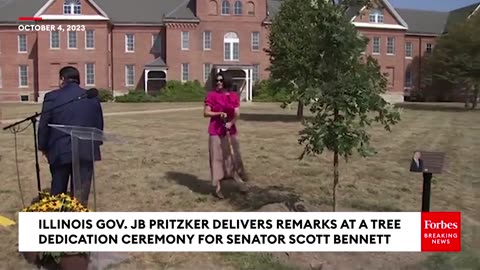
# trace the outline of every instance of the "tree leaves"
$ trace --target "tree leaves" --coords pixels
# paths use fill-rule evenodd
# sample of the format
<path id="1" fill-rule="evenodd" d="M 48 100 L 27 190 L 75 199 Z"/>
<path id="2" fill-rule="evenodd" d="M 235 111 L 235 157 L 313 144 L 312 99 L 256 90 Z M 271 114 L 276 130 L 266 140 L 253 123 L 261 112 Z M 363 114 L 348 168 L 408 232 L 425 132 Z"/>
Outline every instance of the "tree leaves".
<path id="1" fill-rule="evenodd" d="M 300 133 L 299 143 L 305 146 L 301 159 L 306 154 L 320 155 L 326 150 L 334 152 L 336 148 L 340 155 L 347 159 L 355 150 L 364 157 L 376 153 L 369 144 L 370 140 L 367 130 L 374 122 L 378 122 L 387 130 L 401 119 L 399 113 L 387 104 L 381 96 L 386 90 L 387 80 L 380 71 L 377 61 L 371 57 L 365 57 L 362 53 L 368 41 L 359 35 L 344 13 L 346 2 L 334 5 L 328 1 L 317 1 L 313 9 L 309 1 L 284 0 L 280 10 L 273 20 L 270 36 L 271 47 L 268 51 L 272 62 L 271 71 L 272 78 L 282 85 L 291 85 L 293 81 L 297 86 L 292 92 L 291 101 L 298 100 L 310 105 L 310 110 L 315 116 L 304 120 L 304 128 Z M 333 111 L 339 111 L 336 116 Z"/>

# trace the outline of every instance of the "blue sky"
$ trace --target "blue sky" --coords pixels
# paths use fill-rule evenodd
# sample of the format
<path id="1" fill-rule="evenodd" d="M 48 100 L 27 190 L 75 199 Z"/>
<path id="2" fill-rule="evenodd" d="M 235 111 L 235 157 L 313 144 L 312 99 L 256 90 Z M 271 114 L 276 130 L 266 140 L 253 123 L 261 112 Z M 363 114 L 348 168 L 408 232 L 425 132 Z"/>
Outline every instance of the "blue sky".
<path id="1" fill-rule="evenodd" d="M 480 2 L 480 0 L 388 0 L 394 7 L 398 8 L 421 9 L 426 10 L 447 11 L 466 6 L 476 3 Z"/>

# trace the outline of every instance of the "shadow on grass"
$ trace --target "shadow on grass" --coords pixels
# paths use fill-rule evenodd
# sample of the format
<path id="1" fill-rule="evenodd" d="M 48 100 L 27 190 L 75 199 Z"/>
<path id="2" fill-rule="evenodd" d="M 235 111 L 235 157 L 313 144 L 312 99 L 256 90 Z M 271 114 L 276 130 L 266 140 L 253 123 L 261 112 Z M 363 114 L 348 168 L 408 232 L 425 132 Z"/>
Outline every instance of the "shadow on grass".
<path id="1" fill-rule="evenodd" d="M 254 211 L 268 204 L 283 203 L 292 211 L 303 211 L 295 207 L 295 203 L 301 200 L 300 196 L 296 194 L 292 188 L 288 188 L 281 186 L 275 186 L 261 187 L 248 183 L 249 191 L 245 194 L 240 193 L 233 180 L 223 180 L 222 186 L 223 192 L 226 198 L 233 207 L 240 211 Z M 193 192 L 204 195 L 213 194 L 213 188 L 211 185 L 210 181 L 200 179 L 196 176 L 191 174 L 171 171 L 166 173 L 166 178 L 175 182 L 176 184 L 184 186 L 188 188 Z"/>
<path id="2" fill-rule="evenodd" d="M 464 107 L 463 104 L 455 103 L 410 103 L 407 102 L 403 103 L 399 103 L 395 105 L 395 107 L 400 108 L 417 111 L 437 111 L 442 112 L 440 111 L 449 112 L 457 112 L 478 111 L 476 110 L 472 110 Z"/>
<path id="3" fill-rule="evenodd" d="M 285 122 L 287 123 L 298 122 L 302 121 L 295 116 L 297 115 L 287 114 L 271 114 L 249 113 L 241 113 L 240 115 L 240 119 L 244 121 L 261 122 Z"/>

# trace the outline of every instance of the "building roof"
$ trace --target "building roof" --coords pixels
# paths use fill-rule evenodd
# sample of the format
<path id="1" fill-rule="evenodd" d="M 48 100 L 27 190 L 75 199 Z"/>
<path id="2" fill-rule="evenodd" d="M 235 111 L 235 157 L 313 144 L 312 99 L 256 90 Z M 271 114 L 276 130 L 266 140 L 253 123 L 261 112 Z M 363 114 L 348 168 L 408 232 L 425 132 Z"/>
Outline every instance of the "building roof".
<path id="1" fill-rule="evenodd" d="M 108 16 L 112 23 L 117 24 L 162 24 L 167 21 L 173 21 L 177 20 L 188 21 L 199 21 L 195 14 L 196 6 L 196 0 L 90 0 L 98 5 Z M 480 8 L 480 2 L 449 12 L 440 12 L 420 10 L 402 9 L 393 9 L 398 17 L 401 24 L 408 25 L 407 33 L 414 34 L 439 35 L 447 31 L 452 25 L 465 20 L 475 11 Z M 18 17 L 27 16 L 33 16 L 50 0 L 0 0 L 0 23 L 18 23 Z M 269 20 L 279 11 L 282 0 L 267 0 L 268 12 L 265 20 Z M 346 14 L 349 18 L 354 18 L 363 7 L 356 5 L 347 9 Z M 390 6 L 385 0 L 387 7 Z"/>
<path id="2" fill-rule="evenodd" d="M 187 19 L 196 18 L 194 14 L 194 10 L 190 9 L 188 4 L 185 2 L 195 2 L 192 0 L 162 0 L 164 1 L 155 0 L 93 0 L 106 12 L 113 23 L 144 24 L 162 24 L 165 16 L 173 12 L 172 15 L 177 16 L 182 19 Z"/>
<path id="3" fill-rule="evenodd" d="M 0 0 L 0 23 L 16 23 L 19 17 L 33 17 L 38 10 L 48 2 L 48 0 Z"/>
<path id="4" fill-rule="evenodd" d="M 447 32 L 452 27 L 457 24 L 464 21 L 477 10 L 478 10 L 480 6 L 480 2 L 477 2 L 477 3 L 461 8 L 454 10 L 449 13 L 448 19 L 446 23 L 444 31 Z"/>
<path id="5" fill-rule="evenodd" d="M 397 11 L 408 23 L 409 29 L 408 27 L 407 33 L 414 34 L 437 35 L 441 35 L 443 33 L 449 14 L 448 12 L 442 12 L 421 10 L 403 9 L 396 9 Z"/>

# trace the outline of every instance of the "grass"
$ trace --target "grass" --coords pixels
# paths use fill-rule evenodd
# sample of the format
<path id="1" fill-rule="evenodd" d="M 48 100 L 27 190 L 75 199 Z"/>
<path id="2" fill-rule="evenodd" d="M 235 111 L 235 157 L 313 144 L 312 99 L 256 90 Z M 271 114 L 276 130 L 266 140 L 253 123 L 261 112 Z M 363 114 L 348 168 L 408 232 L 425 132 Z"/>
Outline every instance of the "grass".
<path id="1" fill-rule="evenodd" d="M 207 120 L 202 118 L 200 110 L 151 114 L 106 117 L 106 130 L 121 135 L 127 140 L 127 144 L 105 144 L 103 148 L 104 160 L 97 165 L 98 207 L 100 211 L 243 211 L 256 209 L 263 205 L 299 196 L 316 206 L 328 206 L 331 195 L 331 154 L 326 154 L 320 157 L 309 157 L 302 161 L 297 160 L 302 149 L 297 143 L 297 133 L 302 127 L 294 118 L 295 109 L 283 111 L 277 104 L 258 104 L 244 107 L 239 125 L 243 159 L 252 178 L 255 192 L 244 198 L 232 192 L 230 199 L 218 201 L 210 196 L 207 142 Z M 322 253 L 318 256 L 336 269 L 407 269 L 411 270 L 456 269 L 468 269 L 477 270 L 480 253 L 478 228 L 480 220 L 478 195 L 480 191 L 480 145 L 477 140 L 480 129 L 480 112 L 459 110 L 441 106 L 425 109 L 418 105 L 402 109 L 402 121 L 389 134 L 377 127 L 372 129 L 373 143 L 379 152 L 376 156 L 366 159 L 355 157 L 346 164 L 342 161 L 338 199 L 339 210 L 372 211 L 420 211 L 422 183 L 421 175 L 408 172 L 411 152 L 416 149 L 447 152 L 447 162 L 444 173 L 434 177 L 431 203 L 433 211 L 462 211 L 464 252 L 452 254 L 389 253 Z M 277 261 L 273 255 L 254 253 L 133 253 L 131 260 L 114 269 L 256 269 L 291 269 Z M 0 163 L 1 189 L 0 214 L 11 217 L 22 207 L 16 177 L 13 136 L 3 131 L 0 135 Z M 20 177 L 26 201 L 34 198 L 36 189 L 31 129 L 18 135 Z M 17 252 L 15 230 L 0 233 L 0 259 L 3 263 L 0 269 L 23 269 L 27 267 Z M 166 106 L 185 107 L 185 104 L 112 104 L 105 104 L 105 113 L 125 110 L 160 109 Z M 38 109 L 35 105 L 19 106 L 9 105 L 3 108 L 4 118 L 21 118 Z M 47 187 L 49 183 L 48 165 L 41 159 L 42 186 Z M 285 197 L 277 197 L 271 190 L 284 190 Z"/>

